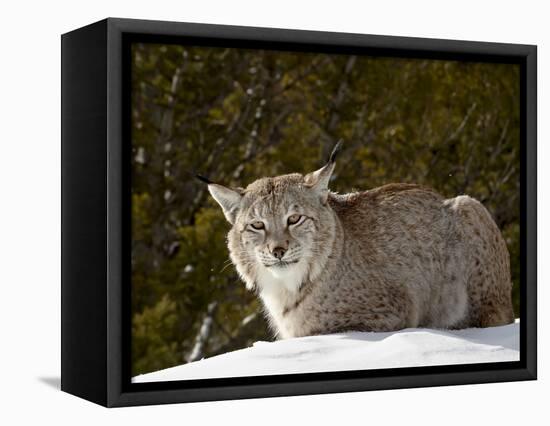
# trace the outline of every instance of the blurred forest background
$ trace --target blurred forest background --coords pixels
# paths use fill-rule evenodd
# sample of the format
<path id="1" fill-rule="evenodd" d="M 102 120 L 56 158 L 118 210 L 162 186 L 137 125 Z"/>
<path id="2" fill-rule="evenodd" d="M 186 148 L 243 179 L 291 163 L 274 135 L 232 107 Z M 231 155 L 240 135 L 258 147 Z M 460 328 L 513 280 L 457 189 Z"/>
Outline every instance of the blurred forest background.
<path id="1" fill-rule="evenodd" d="M 190 176 L 198 171 L 217 182 L 241 187 L 260 177 L 295 172 L 307 173 L 323 165 L 337 139 L 345 140 L 330 189 L 340 192 L 368 189 L 391 182 L 420 183 L 434 188 L 448 198 L 465 193 L 478 199 L 489 209 L 503 233 L 510 249 L 516 316 L 519 308 L 519 69 L 517 65 L 338 55 L 135 43 L 132 54 L 132 375 L 142 374 L 248 346 L 256 340 L 271 340 L 255 296 L 245 290 L 229 260 L 225 239 L 229 226 L 217 204 L 210 198 L 205 186 Z"/>

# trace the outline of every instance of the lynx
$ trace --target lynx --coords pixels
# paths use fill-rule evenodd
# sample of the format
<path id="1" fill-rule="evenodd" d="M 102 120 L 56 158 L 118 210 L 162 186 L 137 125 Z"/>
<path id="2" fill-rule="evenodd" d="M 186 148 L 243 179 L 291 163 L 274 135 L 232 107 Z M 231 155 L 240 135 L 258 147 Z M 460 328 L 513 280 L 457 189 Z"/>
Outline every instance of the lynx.
<path id="1" fill-rule="evenodd" d="M 325 166 L 305 176 L 297 173 L 259 179 L 244 188 L 229 188 L 205 179 L 210 193 L 219 204 L 232 227 L 228 234 L 228 246 L 231 259 L 248 289 L 255 291 L 262 301 L 269 324 L 279 339 L 349 331 L 390 331 L 413 327 L 447 328 L 486 327 L 504 325 L 513 321 L 509 256 L 506 245 L 496 224 L 481 203 L 466 195 L 445 199 L 433 190 L 415 184 L 391 184 L 361 192 L 338 194 L 330 191 L 328 185 L 341 144 L 338 143 Z"/>

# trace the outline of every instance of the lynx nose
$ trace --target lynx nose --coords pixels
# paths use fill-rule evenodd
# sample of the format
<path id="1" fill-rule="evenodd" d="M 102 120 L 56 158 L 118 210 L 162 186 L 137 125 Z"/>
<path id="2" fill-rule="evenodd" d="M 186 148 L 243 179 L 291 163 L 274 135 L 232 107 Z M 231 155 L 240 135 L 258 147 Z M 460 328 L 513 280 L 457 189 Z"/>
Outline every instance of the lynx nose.
<path id="1" fill-rule="evenodd" d="M 273 256 L 280 260 L 281 260 L 286 252 L 286 250 L 282 247 L 275 247 L 272 251 Z"/>

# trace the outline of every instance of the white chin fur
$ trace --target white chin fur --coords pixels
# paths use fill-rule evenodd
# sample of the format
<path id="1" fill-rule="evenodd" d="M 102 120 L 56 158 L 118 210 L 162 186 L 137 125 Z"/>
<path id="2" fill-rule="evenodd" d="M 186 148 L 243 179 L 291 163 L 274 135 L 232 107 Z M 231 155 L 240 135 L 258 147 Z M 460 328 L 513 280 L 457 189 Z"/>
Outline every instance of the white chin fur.
<path id="1" fill-rule="evenodd" d="M 299 262 L 282 267 L 273 266 L 268 268 L 262 267 L 263 271 L 260 275 L 260 280 L 263 288 L 268 287 L 275 286 L 279 288 L 283 288 L 291 293 L 297 293 L 303 281 L 307 269 L 304 260 L 299 261 Z"/>
<path id="2" fill-rule="evenodd" d="M 271 295 L 280 298 L 292 297 L 297 294 L 307 272 L 307 266 L 305 260 L 303 259 L 296 263 L 288 265 L 284 267 L 266 267 L 261 264 L 258 268 L 257 282 L 260 294 Z"/>

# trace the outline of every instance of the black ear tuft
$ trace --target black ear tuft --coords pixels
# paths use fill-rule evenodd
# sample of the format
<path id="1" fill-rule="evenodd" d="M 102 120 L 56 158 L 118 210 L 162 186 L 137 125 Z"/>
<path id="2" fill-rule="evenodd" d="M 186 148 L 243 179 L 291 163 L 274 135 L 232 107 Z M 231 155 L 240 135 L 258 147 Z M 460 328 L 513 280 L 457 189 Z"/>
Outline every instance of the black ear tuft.
<path id="1" fill-rule="evenodd" d="M 338 154 L 339 154 L 342 148 L 343 144 L 343 140 L 341 138 L 336 144 L 333 149 L 331 153 L 329 158 L 328 163 L 334 163 Z"/>
<path id="2" fill-rule="evenodd" d="M 197 174 L 194 176 L 201 181 L 207 184 L 212 184 L 213 182 L 209 179 L 201 175 Z"/>

